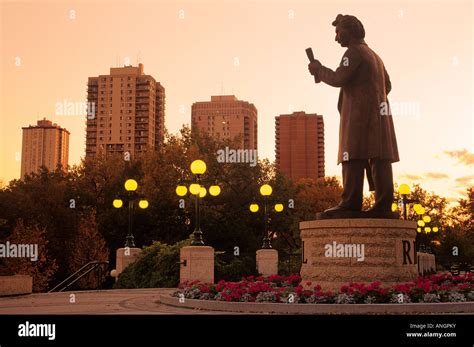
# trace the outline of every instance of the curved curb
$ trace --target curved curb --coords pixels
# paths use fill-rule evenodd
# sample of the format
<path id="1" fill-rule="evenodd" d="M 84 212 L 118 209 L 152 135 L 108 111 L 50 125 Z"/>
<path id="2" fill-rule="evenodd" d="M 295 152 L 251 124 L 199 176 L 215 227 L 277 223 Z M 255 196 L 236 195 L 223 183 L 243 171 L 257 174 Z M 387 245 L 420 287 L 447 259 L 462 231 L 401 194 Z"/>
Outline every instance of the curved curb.
<path id="1" fill-rule="evenodd" d="M 250 303 L 228 302 L 191 299 L 185 299 L 184 303 L 180 303 L 178 298 L 169 296 L 161 295 L 159 301 L 161 304 L 184 308 L 228 312 L 253 313 L 298 314 L 316 314 L 320 315 L 341 314 L 350 315 L 373 314 L 425 314 L 440 313 L 449 314 L 456 313 L 461 314 L 470 313 L 474 313 L 474 302 L 460 303 L 434 303 L 388 304 L 295 304 L 273 303 Z"/>

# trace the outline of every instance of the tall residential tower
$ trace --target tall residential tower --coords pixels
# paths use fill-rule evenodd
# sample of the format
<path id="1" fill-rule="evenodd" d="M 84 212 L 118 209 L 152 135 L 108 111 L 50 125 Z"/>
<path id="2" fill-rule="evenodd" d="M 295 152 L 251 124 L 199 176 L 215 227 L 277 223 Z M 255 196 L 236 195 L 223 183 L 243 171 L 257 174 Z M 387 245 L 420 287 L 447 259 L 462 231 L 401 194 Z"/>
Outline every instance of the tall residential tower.
<path id="1" fill-rule="evenodd" d="M 311 178 L 316 179 L 325 175 L 324 136 L 324 123 L 322 115 L 312 114 L 307 114 L 304 112 L 295 112 L 289 115 L 282 115 L 275 117 L 276 127 L 276 149 L 276 161 L 282 173 L 293 180 L 297 180 L 303 178 Z"/>
<path id="2" fill-rule="evenodd" d="M 45 119 L 37 121 L 37 126 L 22 127 L 23 132 L 22 137 L 21 175 L 21 180 L 28 174 L 38 171 L 43 166 L 52 171 L 59 169 L 63 170 L 67 170 L 68 164 L 69 140 L 69 131 Z"/>
<path id="3" fill-rule="evenodd" d="M 199 102 L 195 102 L 192 106 L 192 130 L 197 129 L 208 134 L 212 137 L 219 139 L 232 139 L 238 136 L 241 136 L 241 149 L 257 149 L 258 145 L 257 124 L 257 109 L 253 104 L 246 101 L 239 100 L 233 95 L 223 95 L 221 96 L 211 96 L 211 101 Z"/>
<path id="4" fill-rule="evenodd" d="M 88 77 L 88 108 L 86 146 L 86 157 L 93 157 L 100 153 L 121 153 L 128 152 L 132 156 L 136 153 L 143 152 L 150 148 L 156 148 L 163 141 L 164 133 L 165 103 L 165 88 L 151 76 L 144 74 L 143 63 L 137 67 L 129 66 L 118 68 L 110 68 L 110 74 L 96 77 Z M 95 109 L 94 115 L 90 112 L 92 104 Z"/>

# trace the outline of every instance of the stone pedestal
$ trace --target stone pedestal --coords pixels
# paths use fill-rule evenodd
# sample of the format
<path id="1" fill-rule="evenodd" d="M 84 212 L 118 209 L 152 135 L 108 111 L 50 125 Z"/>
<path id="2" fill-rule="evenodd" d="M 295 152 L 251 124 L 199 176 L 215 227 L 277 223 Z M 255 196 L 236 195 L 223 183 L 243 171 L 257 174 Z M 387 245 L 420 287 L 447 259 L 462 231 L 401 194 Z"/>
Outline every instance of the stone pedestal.
<path id="1" fill-rule="evenodd" d="M 303 254 L 301 274 L 304 283 L 311 280 L 312 286 L 319 284 L 324 289 L 339 289 L 341 285 L 351 282 L 368 283 L 378 280 L 384 285 L 391 285 L 395 283 L 410 281 L 417 278 L 417 261 L 415 245 L 416 229 L 416 222 L 412 221 L 385 219 L 331 219 L 327 220 L 304 221 L 300 223 L 301 238 L 303 242 Z"/>
<path id="2" fill-rule="evenodd" d="M 123 270 L 130 264 L 134 262 L 141 252 L 142 250 L 139 248 L 119 248 L 116 252 L 116 263 L 115 276 L 118 277 Z"/>
<path id="3" fill-rule="evenodd" d="M 266 276 L 278 274 L 278 254 L 277 250 L 271 249 L 259 249 L 256 253 L 256 264 L 257 270 L 262 276 Z"/>
<path id="4" fill-rule="evenodd" d="M 180 249 L 180 283 L 183 283 L 187 281 L 193 281 L 197 280 L 203 283 L 214 283 L 214 248 L 207 246 L 187 246 Z"/>

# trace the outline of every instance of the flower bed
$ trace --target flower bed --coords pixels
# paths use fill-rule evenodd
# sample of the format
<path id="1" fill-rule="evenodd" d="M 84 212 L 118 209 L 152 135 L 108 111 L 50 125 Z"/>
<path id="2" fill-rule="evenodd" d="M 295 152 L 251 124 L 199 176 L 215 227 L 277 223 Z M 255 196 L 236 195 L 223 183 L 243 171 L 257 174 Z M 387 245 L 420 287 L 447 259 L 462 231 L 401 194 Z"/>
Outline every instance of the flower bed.
<path id="1" fill-rule="evenodd" d="M 412 303 L 457 302 L 474 301 L 474 276 L 470 274 L 454 276 L 448 273 L 443 273 L 424 277 L 419 277 L 416 281 L 399 284 L 388 287 L 382 287 L 380 282 L 376 281 L 370 284 L 351 283 L 344 285 L 336 292 L 322 290 L 319 285 L 312 287 L 312 282 L 307 282 L 305 287 L 314 289 L 305 289 L 301 284 L 301 279 L 300 275 L 282 276 L 256 277 L 252 276 L 244 278 L 239 282 L 230 282 L 220 281 L 216 284 L 207 284 L 196 281 L 184 283 L 179 286 L 178 290 L 170 295 L 190 299 L 211 300 L 232 302 L 260 302 L 305 303 L 314 304 L 323 303 L 346 304 L 361 304 L 392 303 L 397 304 Z"/>

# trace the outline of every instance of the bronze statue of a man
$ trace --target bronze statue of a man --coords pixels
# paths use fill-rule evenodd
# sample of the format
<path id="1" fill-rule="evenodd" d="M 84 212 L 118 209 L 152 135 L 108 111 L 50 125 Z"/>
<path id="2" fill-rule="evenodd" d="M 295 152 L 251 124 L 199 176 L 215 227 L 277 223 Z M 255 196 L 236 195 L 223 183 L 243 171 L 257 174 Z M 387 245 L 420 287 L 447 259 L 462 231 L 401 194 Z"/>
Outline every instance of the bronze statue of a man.
<path id="1" fill-rule="evenodd" d="M 317 59 L 309 64 L 309 71 L 314 76 L 317 83 L 321 81 L 331 86 L 340 88 L 338 107 L 340 116 L 338 164 L 342 162 L 343 193 L 342 200 L 337 206 L 324 211 L 323 218 L 367 217 L 394 218 L 391 208 L 393 200 L 393 184 L 392 163 L 399 161 L 399 157 L 394 127 L 387 96 L 391 89 L 391 83 L 381 58 L 364 42 L 365 32 L 363 25 L 355 16 L 339 14 L 332 25 L 336 27 L 336 41 L 343 47 L 347 47 L 338 68 L 334 71 L 324 66 Z M 367 169 L 369 184 L 375 191 L 375 204 L 370 210 L 362 212 L 364 173 Z"/>

